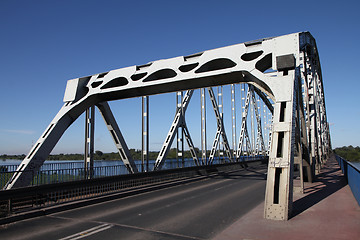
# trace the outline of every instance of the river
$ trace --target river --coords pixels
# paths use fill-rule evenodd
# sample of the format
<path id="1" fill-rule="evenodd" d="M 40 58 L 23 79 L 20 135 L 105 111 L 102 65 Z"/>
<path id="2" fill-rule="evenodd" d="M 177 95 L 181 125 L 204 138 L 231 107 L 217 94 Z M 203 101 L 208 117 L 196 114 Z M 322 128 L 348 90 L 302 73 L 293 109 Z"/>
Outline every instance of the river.
<path id="1" fill-rule="evenodd" d="M 360 170 L 360 162 L 350 162 L 359 170 Z"/>

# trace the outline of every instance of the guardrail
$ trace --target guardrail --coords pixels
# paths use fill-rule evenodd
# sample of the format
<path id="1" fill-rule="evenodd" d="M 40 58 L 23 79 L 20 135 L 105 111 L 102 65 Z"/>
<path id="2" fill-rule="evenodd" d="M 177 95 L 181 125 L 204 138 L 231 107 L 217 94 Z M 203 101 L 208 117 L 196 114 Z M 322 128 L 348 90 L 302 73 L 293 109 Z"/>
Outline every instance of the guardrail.
<path id="1" fill-rule="evenodd" d="M 84 163 L 79 161 L 77 162 L 49 163 L 46 163 L 42 165 L 39 171 L 32 171 L 32 180 L 29 186 L 34 186 L 39 185 L 56 183 L 81 180 L 89 178 L 90 169 L 84 169 Z M 96 178 L 108 176 L 122 175 L 129 174 L 128 170 L 123 164 L 119 164 L 119 161 L 114 161 L 114 165 L 106 166 L 96 166 L 97 163 L 101 164 L 101 161 L 97 162 L 97 160 L 91 172 L 91 178 Z M 18 172 L 16 170 L 19 165 L 12 164 L 14 165 L 4 165 L 0 166 L 0 189 L 4 188 L 4 187 L 12 176 Z M 190 159 L 185 159 L 184 162 L 179 162 L 175 159 L 171 159 L 165 163 L 163 169 L 172 169 L 182 167 L 186 167 L 195 166 L 194 160 Z M 136 163 L 137 167 L 140 171 L 143 167 L 141 163 Z M 154 162 L 149 162 L 149 168 L 152 169 L 154 165 Z M 219 163 L 222 161 L 218 159 L 213 162 L 215 163 Z"/>
<path id="2" fill-rule="evenodd" d="M 267 158 L 261 157 L 251 161 L 212 165 L 182 168 L 124 175 L 105 177 L 61 183 L 48 184 L 0 191 L 0 217 L 5 217 L 11 214 L 57 205 L 73 201 L 92 198 L 117 192 L 121 190 L 138 188 L 158 183 L 168 182 L 172 180 L 174 181 L 185 178 L 204 175 L 220 171 L 227 171 L 241 168 L 248 165 L 267 162 Z"/>
<path id="3" fill-rule="evenodd" d="M 341 168 L 342 172 L 347 180 L 348 184 L 349 185 L 354 196 L 357 201 L 359 206 L 360 206 L 360 170 L 350 162 L 337 155 L 335 155 L 339 165 Z"/>
<path id="4" fill-rule="evenodd" d="M 57 183 L 81 180 L 91 178 L 96 178 L 108 176 L 124 175 L 129 173 L 123 163 L 119 163 L 119 161 L 114 161 L 114 165 L 106 166 L 102 166 L 101 167 L 102 161 L 95 161 L 95 165 L 92 170 L 88 169 L 84 169 L 84 164 L 81 160 L 77 162 L 49 163 L 44 163 L 41 167 L 39 171 L 31 171 L 32 179 L 30 186 L 35 186 L 39 185 Z M 0 189 L 4 188 L 11 177 L 19 171 L 15 171 L 19 165 L 12 164 L 14 165 L 4 165 L 0 166 Z M 196 166 L 194 160 L 190 159 L 184 159 L 184 161 L 173 159 L 168 159 L 164 164 L 163 169 L 170 169 L 188 167 Z M 215 158 L 212 164 L 219 164 L 224 163 L 224 159 Z M 260 156 L 247 156 L 241 158 L 245 161 L 255 159 Z M 135 163 L 140 172 L 144 166 L 140 162 Z M 153 169 L 155 161 L 150 161 L 148 165 L 149 169 Z M 97 166 L 97 164 L 101 165 Z"/>

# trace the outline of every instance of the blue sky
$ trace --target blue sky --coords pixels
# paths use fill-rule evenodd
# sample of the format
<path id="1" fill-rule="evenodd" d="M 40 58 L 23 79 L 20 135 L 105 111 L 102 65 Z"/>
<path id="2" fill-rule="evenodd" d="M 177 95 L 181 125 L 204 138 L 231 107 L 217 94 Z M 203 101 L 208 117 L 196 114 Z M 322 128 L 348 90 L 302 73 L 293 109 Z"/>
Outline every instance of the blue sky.
<path id="1" fill-rule="evenodd" d="M 348 145 L 360 146 L 360 126 L 359 87 L 358 65 L 360 30 L 359 1 L 230 1 L 226 0 L 220 1 L 155 1 L 64 0 L 60 1 L 40 0 L 1 0 L 0 5 L 0 57 L 1 83 L 0 105 L 1 109 L 0 126 L 0 154 L 27 154 L 31 146 L 43 132 L 61 107 L 66 80 L 133 65 L 139 65 L 155 60 L 185 55 L 265 37 L 282 35 L 302 31 L 310 31 L 317 41 L 323 73 L 328 120 L 331 125 L 331 134 L 333 147 Z M 131 148 L 141 148 L 140 119 L 141 110 L 140 99 L 130 99 L 122 102 L 111 102 L 111 106 L 118 120 L 120 126 Z M 154 151 L 161 144 L 173 117 L 175 95 L 151 97 L 151 147 Z M 83 151 L 84 125 L 82 116 L 71 126 L 55 148 L 53 153 L 74 153 Z M 96 137 L 96 148 L 105 152 L 115 151 L 114 147 L 101 119 L 97 114 Z M 201 121 L 189 114 L 188 121 L 193 123 L 195 129 Z M 190 106 L 196 113 L 198 96 L 194 96 L 195 101 Z M 211 143 L 213 134 L 209 133 L 209 140 Z M 193 135 L 200 135 L 194 131 Z"/>

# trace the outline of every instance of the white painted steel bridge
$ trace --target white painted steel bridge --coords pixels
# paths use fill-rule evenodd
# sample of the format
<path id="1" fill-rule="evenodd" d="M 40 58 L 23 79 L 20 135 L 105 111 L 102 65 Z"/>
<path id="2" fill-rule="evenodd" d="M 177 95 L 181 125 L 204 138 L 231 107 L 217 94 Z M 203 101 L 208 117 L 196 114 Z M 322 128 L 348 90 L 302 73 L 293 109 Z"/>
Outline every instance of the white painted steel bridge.
<path id="1" fill-rule="evenodd" d="M 331 146 L 326 111 L 320 62 L 315 40 L 309 32 L 302 32 L 276 37 L 266 38 L 189 55 L 151 62 L 144 65 L 127 67 L 85 77 L 69 80 L 66 88 L 63 106 L 25 158 L 5 188 L 8 189 L 29 185 L 32 177 L 30 173 L 39 169 L 68 127 L 82 114 L 86 113 L 85 146 L 85 167 L 91 171 L 93 165 L 95 105 L 101 113 L 122 160 L 130 173 L 139 172 L 132 158 L 126 141 L 109 106 L 108 101 L 137 97 L 142 98 L 142 158 L 143 164 L 148 159 L 149 145 L 149 97 L 156 94 L 175 92 L 177 101 L 175 115 L 155 163 L 154 170 L 160 170 L 176 137 L 177 157 L 184 158 L 185 140 L 196 165 L 209 165 L 217 155 L 227 161 L 239 161 L 243 155 L 261 155 L 269 157 L 264 216 L 269 219 L 287 220 L 291 212 L 293 190 L 303 191 L 303 182 L 312 180 L 328 156 Z M 185 114 L 194 92 L 200 90 L 201 140 L 200 146 L 195 146 L 188 127 L 191 123 L 186 120 Z M 210 101 L 215 114 L 216 122 L 216 134 L 212 141 L 211 148 L 208 148 L 207 123 L 206 103 Z M 225 103 L 231 105 L 231 133 L 226 131 L 224 124 L 225 118 L 222 110 Z M 299 169 L 300 181 L 294 185 L 294 169 Z M 231 102 L 224 103 L 223 95 L 230 95 Z M 200 155 L 195 151 L 196 147 L 201 150 Z M 240 111 L 241 118 L 236 117 Z M 222 87 L 228 86 L 225 92 Z"/>

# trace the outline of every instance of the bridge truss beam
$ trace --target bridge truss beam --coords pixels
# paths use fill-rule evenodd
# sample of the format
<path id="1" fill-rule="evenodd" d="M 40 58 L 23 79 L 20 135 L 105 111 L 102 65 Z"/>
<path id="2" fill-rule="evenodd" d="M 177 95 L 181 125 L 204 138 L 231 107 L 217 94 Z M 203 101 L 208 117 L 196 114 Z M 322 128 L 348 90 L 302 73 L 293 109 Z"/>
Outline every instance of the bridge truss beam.
<path id="1" fill-rule="evenodd" d="M 285 220 L 290 216 L 292 204 L 294 161 L 296 155 L 300 164 L 308 163 L 318 169 L 325 160 L 331 145 L 325 107 L 325 102 L 320 64 L 315 41 L 309 32 L 302 32 L 276 37 L 263 39 L 206 51 L 192 55 L 156 61 L 143 65 L 118 69 L 103 73 L 75 79 L 68 81 L 64 98 L 65 103 L 43 134 L 20 165 L 17 171 L 7 184 L 6 189 L 24 186 L 30 183 L 32 177 L 31 173 L 38 170 L 65 131 L 83 112 L 95 105 L 108 101 L 136 97 L 140 97 L 169 92 L 174 92 L 202 88 L 202 98 L 205 94 L 204 88 L 240 83 L 246 83 L 252 85 L 269 109 L 273 108 L 267 98 L 268 96 L 274 102 L 268 172 L 264 214 L 266 218 Z M 206 135 L 202 135 L 203 153 L 202 160 L 207 161 L 206 154 Z M 203 106 L 203 120 L 206 116 L 204 97 Z M 221 129 L 222 124 L 220 115 L 217 126 Z M 226 152 L 230 152 L 230 144 L 226 144 Z M 184 123 L 183 114 L 179 122 Z M 188 129 L 182 124 L 184 130 L 188 133 Z M 307 91 L 302 92 L 302 84 Z M 206 129 L 204 120 L 202 129 Z M 244 135 L 248 129 L 244 126 Z M 261 141 L 258 131 L 257 139 Z M 238 146 L 237 153 L 242 150 Z M 126 149 L 124 144 L 121 149 Z"/>
<path id="2" fill-rule="evenodd" d="M 131 173 L 136 173 L 139 171 L 138 170 L 128 148 L 128 147 L 124 138 L 117 123 L 108 103 L 106 102 L 102 102 L 97 104 L 97 106 L 102 116 L 107 127 L 114 142 L 116 147 L 118 150 L 120 157 L 128 171 Z"/>
<path id="3" fill-rule="evenodd" d="M 194 145 L 189 132 L 186 125 L 185 117 L 185 113 L 194 91 L 193 90 L 189 90 L 185 92 L 185 97 L 183 97 L 177 107 L 175 116 L 168 133 L 162 146 L 158 156 L 155 162 L 154 170 L 159 170 L 162 166 L 169 150 L 176 135 L 176 134 L 180 135 L 184 134 L 190 149 L 191 154 L 196 164 L 199 165 L 199 161 L 195 153 Z M 178 134 L 178 129 L 180 128 L 182 129 L 180 134 Z M 181 142 L 183 142 L 183 138 L 181 136 Z M 181 153 L 181 158 L 183 155 Z M 179 96 L 179 94 L 176 95 Z M 181 92 L 180 95 L 181 97 Z"/>

